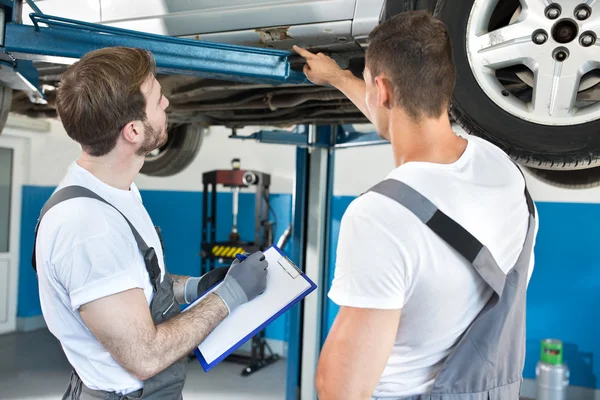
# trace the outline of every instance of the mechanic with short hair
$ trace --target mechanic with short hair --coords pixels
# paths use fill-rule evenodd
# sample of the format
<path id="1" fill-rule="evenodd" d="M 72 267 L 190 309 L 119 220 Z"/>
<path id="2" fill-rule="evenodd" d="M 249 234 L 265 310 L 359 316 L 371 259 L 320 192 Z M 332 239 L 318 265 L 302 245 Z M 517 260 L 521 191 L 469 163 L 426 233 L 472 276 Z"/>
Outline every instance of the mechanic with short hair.
<path id="1" fill-rule="evenodd" d="M 231 266 L 212 271 L 200 278 L 171 276 L 165 267 L 160 230 L 155 228 L 134 182 L 147 154 L 163 145 L 167 139 L 167 117 L 165 111 L 169 104 L 155 76 L 155 64 L 151 53 L 138 49 L 114 47 L 90 52 L 68 68 L 62 77 L 56 100 L 57 110 L 68 135 L 82 146 L 82 154 L 70 167 L 64 178 L 41 212 L 32 262 L 38 273 L 41 308 L 49 330 L 57 337 L 73 369 L 64 399 L 115 399 L 132 398 L 155 399 L 180 399 L 185 380 L 185 359 L 236 307 L 253 299 L 265 290 L 268 264 L 262 252 L 251 254 L 242 262 L 235 261 Z M 222 281 L 218 288 L 184 313 L 180 313 L 180 304 L 193 302 L 210 287 Z"/>
<path id="2" fill-rule="evenodd" d="M 296 47 L 295 51 L 306 59 L 305 74 L 314 84 L 334 86 L 346 95 L 371 121 L 382 138 L 390 141 L 396 167 L 384 180 L 353 201 L 343 216 L 340 229 L 335 273 L 329 297 L 341 307 L 322 350 L 317 370 L 316 383 L 319 399 L 421 399 L 428 398 L 461 400 L 474 399 L 518 399 L 524 363 L 526 290 L 534 265 L 533 249 L 538 226 L 535 207 L 528 193 L 521 171 L 503 151 L 483 139 L 473 136 L 461 137 L 453 132 L 448 114 L 455 78 L 452 47 L 444 24 L 423 11 L 402 13 L 380 24 L 370 35 L 363 81 L 348 71 L 342 71 L 331 58 Z"/>

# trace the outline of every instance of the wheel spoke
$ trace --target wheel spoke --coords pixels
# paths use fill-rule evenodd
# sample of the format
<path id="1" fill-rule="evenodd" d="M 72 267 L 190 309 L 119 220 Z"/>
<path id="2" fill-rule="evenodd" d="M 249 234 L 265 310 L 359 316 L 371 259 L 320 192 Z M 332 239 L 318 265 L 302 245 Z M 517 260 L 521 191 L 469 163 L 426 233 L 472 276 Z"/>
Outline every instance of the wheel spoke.
<path id="1" fill-rule="evenodd" d="M 585 30 L 595 32 L 600 38 L 600 15 L 599 16 L 594 16 L 593 20 L 590 21 L 585 24 L 584 27 Z M 599 6 L 593 11 L 600 13 L 600 6 Z M 598 41 L 595 43 L 598 44 Z"/>
<path id="2" fill-rule="evenodd" d="M 533 108 L 532 112 L 540 117 L 551 117 L 558 118 L 572 116 L 576 110 L 574 106 L 580 83 L 582 74 L 580 69 L 576 60 L 569 59 L 564 62 L 560 62 L 554 61 L 541 64 L 535 74 L 535 79 L 533 97 Z"/>
<path id="3" fill-rule="evenodd" d="M 534 30 L 524 21 L 509 25 L 489 33 L 479 36 L 473 40 L 472 54 L 476 54 L 482 65 L 495 69 L 501 68 L 521 63 L 525 59 L 531 56 L 531 53 L 536 45 L 532 41 L 532 34 Z"/>

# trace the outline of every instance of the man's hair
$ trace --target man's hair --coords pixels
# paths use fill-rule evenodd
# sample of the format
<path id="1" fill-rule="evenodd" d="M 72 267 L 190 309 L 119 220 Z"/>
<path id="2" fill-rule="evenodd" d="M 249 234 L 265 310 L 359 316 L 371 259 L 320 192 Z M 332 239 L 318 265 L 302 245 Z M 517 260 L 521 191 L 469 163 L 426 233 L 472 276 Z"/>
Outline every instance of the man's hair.
<path id="1" fill-rule="evenodd" d="M 59 116 L 68 135 L 82 146 L 83 150 L 93 156 L 101 156 L 110 152 L 115 146 L 121 130 L 128 122 L 136 120 L 146 121 L 146 100 L 141 90 L 142 84 L 151 76 L 155 75 L 156 68 L 153 56 L 148 52 L 141 49 L 121 47 L 109 47 L 87 53 L 63 73 L 56 97 L 56 106 Z"/>
<path id="2" fill-rule="evenodd" d="M 435 118 L 446 112 L 454 89 L 456 74 L 451 42 L 445 25 L 425 11 L 413 11 L 401 13 L 382 23 L 373 30 L 369 36 L 370 41 L 366 55 L 366 65 L 369 69 L 373 79 L 382 73 L 389 79 L 393 89 L 393 104 L 402 107 L 410 117 L 417 120 L 425 116 Z"/>

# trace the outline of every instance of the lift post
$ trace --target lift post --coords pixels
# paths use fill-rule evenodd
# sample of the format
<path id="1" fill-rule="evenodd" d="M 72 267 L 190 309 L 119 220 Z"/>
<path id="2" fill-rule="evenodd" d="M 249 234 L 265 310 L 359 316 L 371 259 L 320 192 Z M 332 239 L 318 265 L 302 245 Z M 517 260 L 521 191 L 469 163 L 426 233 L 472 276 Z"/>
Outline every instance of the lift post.
<path id="1" fill-rule="evenodd" d="M 318 358 L 326 337 L 325 331 L 328 319 L 327 288 L 331 278 L 329 274 L 331 270 L 330 259 L 331 201 L 333 196 L 335 153 L 346 148 L 390 144 L 375 132 L 358 132 L 350 125 L 317 126 L 299 125 L 294 131 L 278 130 L 263 130 L 244 136 L 233 134 L 230 138 L 241 140 L 249 140 L 271 144 L 284 144 L 296 146 L 296 175 L 292 203 L 292 235 L 290 257 L 297 266 L 314 280 L 318 287 L 317 291 L 306 299 L 290 309 L 287 315 L 288 347 L 288 357 L 286 395 L 286 400 L 312 400 L 317 398 L 314 380 Z"/>

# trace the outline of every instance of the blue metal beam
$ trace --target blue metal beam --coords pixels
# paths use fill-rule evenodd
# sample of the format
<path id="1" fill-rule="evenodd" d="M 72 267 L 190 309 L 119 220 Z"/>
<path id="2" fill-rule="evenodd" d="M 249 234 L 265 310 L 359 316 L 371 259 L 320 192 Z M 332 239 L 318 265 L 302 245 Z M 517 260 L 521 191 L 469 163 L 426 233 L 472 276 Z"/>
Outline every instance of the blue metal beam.
<path id="1" fill-rule="evenodd" d="M 31 102 L 38 104 L 46 104 L 47 102 L 40 87 L 39 82 L 38 72 L 31 61 L 23 60 L 19 60 L 11 62 L 0 61 L 0 83 L 4 86 L 17 90 L 23 91 L 27 93 Z"/>
<path id="2" fill-rule="evenodd" d="M 275 144 L 294 145 L 302 148 L 307 147 L 328 147 L 338 149 L 353 147 L 378 145 L 383 144 L 389 144 L 389 141 L 383 139 L 375 132 L 369 132 L 365 133 L 348 130 L 348 127 L 339 126 L 336 130 L 327 126 L 323 126 L 318 129 L 315 137 L 311 138 L 302 124 L 295 131 L 277 130 L 261 130 L 250 135 L 242 136 L 234 134 L 229 138 L 246 140 L 250 139 L 265 143 Z"/>
<path id="3" fill-rule="evenodd" d="M 4 50 L 16 59 L 38 60 L 62 63 L 70 63 L 80 58 L 88 52 L 105 47 L 122 46 L 147 49 L 153 53 L 159 72 L 167 74 L 177 74 L 198 76 L 207 78 L 275 84 L 282 83 L 306 83 L 306 77 L 302 72 L 292 70 L 288 60 L 289 52 L 276 50 L 238 46 L 151 34 L 35 13 L 29 14 L 35 26 L 31 26 L 10 22 L 5 25 Z"/>
<path id="4" fill-rule="evenodd" d="M 261 143 L 274 144 L 283 144 L 294 145 L 300 147 L 307 147 L 307 141 L 308 139 L 307 134 L 292 132 L 281 130 L 261 130 L 246 136 L 236 135 L 231 135 L 228 137 L 232 139 L 251 140 L 255 140 Z"/>
<path id="5" fill-rule="evenodd" d="M 346 130 L 343 126 L 339 126 L 338 131 L 336 137 L 336 142 L 334 147 L 337 149 L 353 147 L 366 146 L 378 145 L 383 144 L 389 144 L 389 141 L 383 139 L 379 136 L 377 132 L 371 132 L 367 133 L 357 132 Z"/>
<path id="6" fill-rule="evenodd" d="M 234 135 L 228 136 L 233 139 L 251 140 L 255 140 L 262 143 L 293 145 L 301 148 L 312 147 L 331 147 L 333 140 L 330 129 L 318 129 L 316 133 L 315 137 L 311 137 L 303 125 L 297 128 L 295 132 L 280 130 L 262 130 L 246 136 Z"/>
<path id="7" fill-rule="evenodd" d="M 42 12 L 39 8 L 35 3 L 33 0 L 25 0 L 26 2 L 32 9 L 35 13 L 42 14 Z M 15 0 L 15 2 L 19 2 L 19 0 Z"/>

